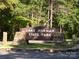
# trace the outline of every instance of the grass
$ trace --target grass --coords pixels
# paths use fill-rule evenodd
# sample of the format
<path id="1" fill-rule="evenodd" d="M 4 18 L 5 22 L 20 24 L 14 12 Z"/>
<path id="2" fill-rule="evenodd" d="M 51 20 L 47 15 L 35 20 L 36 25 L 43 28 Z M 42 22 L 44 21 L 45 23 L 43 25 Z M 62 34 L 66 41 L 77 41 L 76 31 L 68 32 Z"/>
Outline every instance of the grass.
<path id="1" fill-rule="evenodd" d="M 0 48 L 15 48 L 13 46 L 7 45 L 0 45 Z"/>
<path id="2" fill-rule="evenodd" d="M 4 45 L 6 44 L 2 45 L 4 44 L 2 44 L 1 43 L 0 48 L 53 48 L 53 44 L 43 44 L 31 43 L 27 45 L 26 43 L 24 44 L 15 45 L 9 44 Z"/>
<path id="3" fill-rule="evenodd" d="M 10 44 L 4 45 L 0 45 L 0 48 L 36 48 L 34 49 L 41 48 L 46 49 L 53 48 L 60 49 L 65 48 L 69 48 L 75 46 L 73 44 L 75 43 L 73 43 L 69 45 L 66 44 L 68 43 L 56 44 L 52 43 L 48 44 L 48 43 L 43 44 L 31 43 L 27 45 L 26 43 L 24 44 L 14 45 Z"/>
<path id="4" fill-rule="evenodd" d="M 52 48 L 59 49 L 70 48 L 74 46 L 74 44 L 69 45 L 62 43 L 64 44 L 56 44 L 50 43 L 52 44 L 45 44 L 47 43 L 43 44 L 31 43 L 27 45 L 27 44 L 14 45 L 11 45 L 15 48 L 37 48 L 35 49 L 39 48 L 48 49 Z"/>
<path id="5" fill-rule="evenodd" d="M 43 44 L 39 44 L 32 43 L 28 44 L 27 46 L 27 44 L 15 45 L 13 45 L 13 47 L 18 48 L 53 48 L 53 44 L 49 45 L 45 44 L 47 45 Z"/>

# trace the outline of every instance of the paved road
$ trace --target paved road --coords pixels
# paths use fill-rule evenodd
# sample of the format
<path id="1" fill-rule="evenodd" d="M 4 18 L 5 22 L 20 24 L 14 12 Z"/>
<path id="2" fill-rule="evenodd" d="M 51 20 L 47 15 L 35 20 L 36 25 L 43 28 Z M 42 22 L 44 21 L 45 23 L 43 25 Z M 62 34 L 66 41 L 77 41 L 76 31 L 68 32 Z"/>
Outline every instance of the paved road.
<path id="1" fill-rule="evenodd" d="M 56 53 L 52 53 L 44 52 L 32 51 L 20 52 L 22 51 L 18 52 L 13 52 L 15 51 L 8 52 L 4 51 L 0 51 L 0 59 L 79 59 L 79 52 L 75 53 L 77 52 L 73 52 L 69 53 L 71 52 L 61 53 L 62 52 Z"/>

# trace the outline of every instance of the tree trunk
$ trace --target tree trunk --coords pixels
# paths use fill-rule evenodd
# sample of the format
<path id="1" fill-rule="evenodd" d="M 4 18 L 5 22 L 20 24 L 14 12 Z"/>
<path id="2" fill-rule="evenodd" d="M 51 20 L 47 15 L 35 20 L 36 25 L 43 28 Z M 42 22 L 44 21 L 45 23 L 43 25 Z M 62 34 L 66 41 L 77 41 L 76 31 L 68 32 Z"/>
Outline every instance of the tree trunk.
<path id="1" fill-rule="evenodd" d="M 63 25 L 60 25 L 60 33 L 63 33 Z"/>
<path id="2" fill-rule="evenodd" d="M 50 10 L 48 10 L 48 24 L 46 24 L 49 29 L 50 27 L 50 20 L 49 22 L 50 18 Z"/>
<path id="3" fill-rule="evenodd" d="M 49 28 L 52 28 L 53 16 L 53 0 L 49 0 L 49 8 L 48 13 L 48 17 L 50 21 L 49 22 L 50 25 Z"/>
<path id="4" fill-rule="evenodd" d="M 50 28 L 52 28 L 52 23 L 53 17 L 52 19 L 53 15 L 53 11 L 52 8 L 53 10 L 53 5 L 52 0 L 51 0 L 50 5 L 51 3 L 50 7 L 51 5 L 50 9 L 51 11 L 50 20 L 51 20 L 50 24 Z"/>

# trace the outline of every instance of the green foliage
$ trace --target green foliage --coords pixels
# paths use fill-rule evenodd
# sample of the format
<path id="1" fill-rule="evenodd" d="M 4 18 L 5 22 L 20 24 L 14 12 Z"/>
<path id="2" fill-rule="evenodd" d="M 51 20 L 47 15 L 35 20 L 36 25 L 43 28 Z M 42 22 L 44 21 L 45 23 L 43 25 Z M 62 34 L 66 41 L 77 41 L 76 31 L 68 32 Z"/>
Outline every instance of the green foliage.
<path id="1" fill-rule="evenodd" d="M 18 31 L 20 28 L 28 26 L 28 23 L 30 23 L 33 25 L 31 26 L 43 25 L 44 25 L 44 24 L 48 19 L 48 11 L 49 5 L 48 0 L 0 0 L 0 33 L 4 32 L 2 31 L 7 31 L 9 33 L 10 37 L 10 39 L 12 38 L 16 31 Z M 53 24 L 54 26 L 59 27 L 61 25 L 63 26 L 65 34 L 66 34 L 66 38 L 71 38 L 74 33 L 76 36 L 79 36 L 79 0 L 56 0 L 54 4 L 55 4 L 55 7 L 53 9 L 55 10 L 53 10 L 54 12 L 53 17 L 54 15 L 53 20 L 54 21 Z"/>
<path id="2" fill-rule="evenodd" d="M 78 28 L 79 29 L 78 26 L 79 25 L 79 19 L 78 19 L 78 16 L 79 16 L 78 12 L 79 13 L 78 9 L 79 10 L 78 5 L 79 3 L 78 3 L 78 0 L 70 0 L 68 1 L 68 0 L 58 0 L 58 1 L 60 5 L 59 6 L 60 6 L 59 12 L 57 17 L 59 25 L 61 25 L 64 26 L 64 30 L 65 30 L 65 32 L 68 32 L 68 34 L 67 35 L 71 37 L 73 34 L 76 34 L 78 31 L 76 28 Z M 76 26 L 76 27 L 75 27 Z M 69 35 L 68 34 L 69 34 Z M 71 35 L 71 36 L 70 35 Z"/>

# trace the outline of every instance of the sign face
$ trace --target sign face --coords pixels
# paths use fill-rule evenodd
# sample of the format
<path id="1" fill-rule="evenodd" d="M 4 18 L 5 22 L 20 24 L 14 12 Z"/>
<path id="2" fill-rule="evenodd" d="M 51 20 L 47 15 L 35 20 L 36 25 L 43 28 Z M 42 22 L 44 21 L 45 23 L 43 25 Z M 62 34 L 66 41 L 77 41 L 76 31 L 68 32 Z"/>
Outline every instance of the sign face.
<path id="1" fill-rule="evenodd" d="M 28 28 L 22 28 L 21 31 L 25 31 L 26 33 L 26 39 L 31 40 L 40 40 L 49 41 L 58 42 L 62 42 L 64 38 L 63 36 L 65 36 L 63 34 L 55 31 L 55 29 L 44 29 L 46 28 L 40 29 Z"/>

